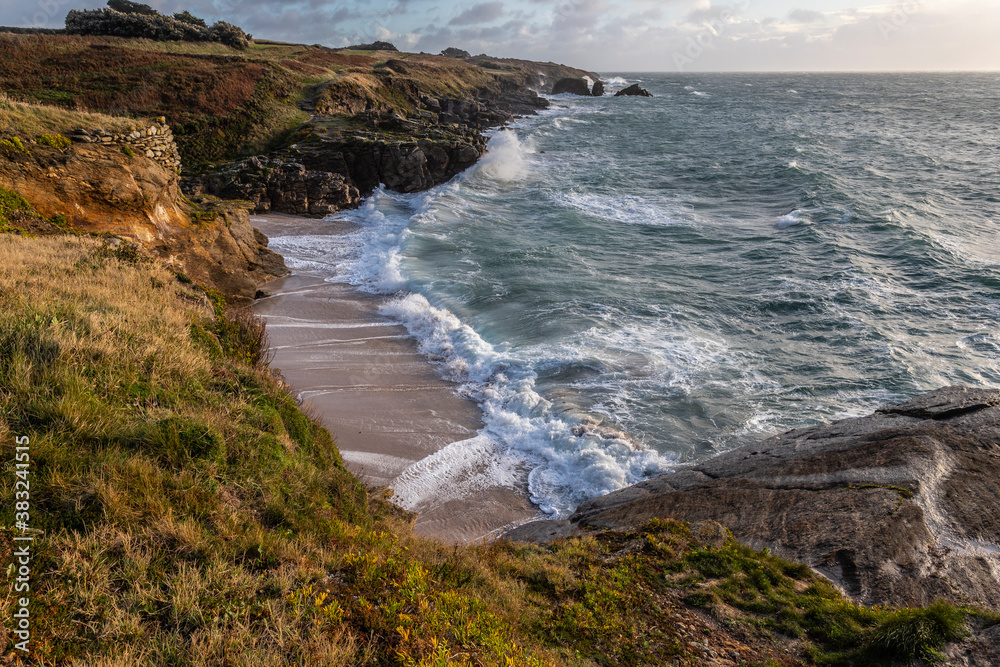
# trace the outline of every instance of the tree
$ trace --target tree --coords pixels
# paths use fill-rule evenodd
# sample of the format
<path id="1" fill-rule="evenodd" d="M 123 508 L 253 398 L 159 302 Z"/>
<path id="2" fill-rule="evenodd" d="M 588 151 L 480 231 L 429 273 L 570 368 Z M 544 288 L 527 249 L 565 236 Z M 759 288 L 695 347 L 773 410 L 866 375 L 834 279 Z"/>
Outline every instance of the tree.
<path id="1" fill-rule="evenodd" d="M 197 17 L 190 13 L 190 12 L 186 10 L 182 12 L 173 14 L 173 18 L 179 21 L 193 25 L 196 25 L 202 27 L 207 27 L 205 20 Z"/>
<path id="2" fill-rule="evenodd" d="M 112 9 L 119 12 L 127 14 L 139 14 L 151 16 L 158 15 L 158 12 L 149 5 L 133 2 L 129 0 L 108 0 L 107 5 Z"/>

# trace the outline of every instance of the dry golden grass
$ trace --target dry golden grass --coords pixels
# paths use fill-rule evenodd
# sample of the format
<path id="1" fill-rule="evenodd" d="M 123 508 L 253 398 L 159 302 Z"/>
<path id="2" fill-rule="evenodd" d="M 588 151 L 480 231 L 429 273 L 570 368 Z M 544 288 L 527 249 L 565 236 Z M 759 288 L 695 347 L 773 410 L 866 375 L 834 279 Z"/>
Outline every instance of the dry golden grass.
<path id="1" fill-rule="evenodd" d="M 11 99 L 6 94 L 0 93 L 0 131 L 30 137 L 48 133 L 67 134 L 78 128 L 90 129 L 99 128 L 118 133 L 127 132 L 150 125 L 150 120 L 128 118 L 111 116 L 106 114 L 77 111 L 48 105 L 19 102 Z"/>

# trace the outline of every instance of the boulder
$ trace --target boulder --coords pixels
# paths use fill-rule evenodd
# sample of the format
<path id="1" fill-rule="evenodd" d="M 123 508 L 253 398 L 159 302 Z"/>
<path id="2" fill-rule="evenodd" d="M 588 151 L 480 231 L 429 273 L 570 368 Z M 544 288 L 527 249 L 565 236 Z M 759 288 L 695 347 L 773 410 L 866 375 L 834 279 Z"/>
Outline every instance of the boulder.
<path id="1" fill-rule="evenodd" d="M 605 84 L 599 80 L 595 82 L 591 95 L 595 97 L 602 97 L 605 92 Z"/>
<path id="2" fill-rule="evenodd" d="M 631 96 L 654 97 L 648 91 L 642 88 L 638 84 L 634 84 L 620 91 L 615 94 L 616 97 L 625 96 Z"/>
<path id="3" fill-rule="evenodd" d="M 582 96 L 590 96 L 590 89 L 586 81 L 581 78 L 564 78 L 557 81 L 554 85 L 551 94 L 556 95 L 566 93 Z"/>
<path id="4" fill-rule="evenodd" d="M 638 527 L 654 518 L 673 518 L 691 522 L 716 521 L 731 529 L 736 538 L 756 548 L 770 548 L 779 555 L 805 563 L 840 586 L 850 596 L 866 604 L 925 605 L 937 599 L 1000 610 L 1000 496 L 996 487 L 1000 474 L 1000 391 L 989 389 L 944 388 L 863 417 L 797 430 L 743 446 L 714 458 L 581 504 L 568 521 L 529 524 L 508 534 L 508 538 L 540 541 L 589 529 Z"/>

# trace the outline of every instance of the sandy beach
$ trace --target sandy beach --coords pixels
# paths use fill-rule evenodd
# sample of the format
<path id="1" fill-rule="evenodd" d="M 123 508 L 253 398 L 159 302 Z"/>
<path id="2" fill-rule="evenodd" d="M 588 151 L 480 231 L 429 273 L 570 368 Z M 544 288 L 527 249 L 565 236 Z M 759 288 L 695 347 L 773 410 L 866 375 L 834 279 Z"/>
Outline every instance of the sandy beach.
<path id="1" fill-rule="evenodd" d="M 254 310 L 266 320 L 274 356 L 272 367 L 279 368 L 298 396 L 330 430 L 349 469 L 370 486 L 395 488 L 406 485 L 405 506 L 418 513 L 416 533 L 448 542 L 469 542 L 493 536 L 506 528 L 538 517 L 538 512 L 521 489 L 492 485 L 482 472 L 483 464 L 462 465 L 469 452 L 489 447 L 477 433 L 482 426 L 481 412 L 476 404 L 456 394 L 457 386 L 441 378 L 434 366 L 419 351 L 404 327 L 382 316 L 377 309 L 390 297 L 367 294 L 345 284 L 325 282 L 321 275 L 293 274 L 260 287 L 269 296 L 256 301 Z M 270 237 L 279 236 L 347 233 L 350 222 L 320 221 L 282 215 L 255 216 L 252 223 Z"/>

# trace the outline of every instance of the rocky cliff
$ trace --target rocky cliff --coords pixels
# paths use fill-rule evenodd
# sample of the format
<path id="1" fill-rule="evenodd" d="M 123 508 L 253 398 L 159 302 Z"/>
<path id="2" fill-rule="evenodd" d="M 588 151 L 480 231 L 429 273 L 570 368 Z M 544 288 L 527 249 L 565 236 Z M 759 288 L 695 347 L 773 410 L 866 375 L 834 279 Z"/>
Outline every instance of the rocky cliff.
<path id="1" fill-rule="evenodd" d="M 266 248 L 268 239 L 251 227 L 246 206 L 217 203 L 203 206 L 186 199 L 180 194 L 178 174 L 152 158 L 131 151 L 129 156 L 117 143 L 76 143 L 63 147 L 27 142 L 22 149 L 7 146 L 0 157 L 0 186 L 22 196 L 42 218 L 56 221 L 61 228 L 80 233 L 109 234 L 138 243 L 192 280 L 217 289 L 236 301 L 252 299 L 258 284 L 287 273 L 282 259 Z M 45 233 L 46 225 L 36 224 L 29 231 Z"/>
<path id="2" fill-rule="evenodd" d="M 402 192 L 421 191 L 445 182 L 474 164 L 487 150 L 483 131 L 549 106 L 538 92 L 551 92 L 552 82 L 562 75 L 586 76 L 586 72 L 548 63 L 534 63 L 478 57 L 467 62 L 436 56 L 397 54 L 380 66 L 345 73 L 312 87 L 301 107 L 312 114 L 310 120 L 297 129 L 289 146 L 271 153 L 215 167 L 185 181 L 185 191 L 194 194 L 206 194 L 250 200 L 258 213 L 273 211 L 302 215 L 324 216 L 344 208 L 354 207 L 382 183 L 389 189 Z"/>

